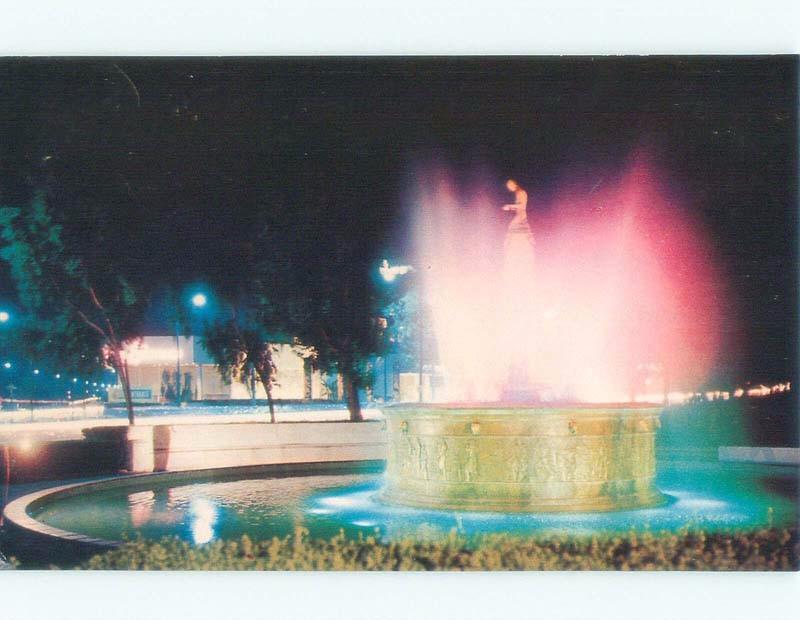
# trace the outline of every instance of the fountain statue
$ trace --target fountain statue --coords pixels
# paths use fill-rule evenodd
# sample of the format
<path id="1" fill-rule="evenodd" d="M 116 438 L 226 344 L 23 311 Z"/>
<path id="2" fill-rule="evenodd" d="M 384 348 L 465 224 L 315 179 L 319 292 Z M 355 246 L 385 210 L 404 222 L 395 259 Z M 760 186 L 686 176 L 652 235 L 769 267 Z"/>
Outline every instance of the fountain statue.
<path id="1" fill-rule="evenodd" d="M 515 180 L 509 180 L 505 187 L 515 195 L 515 201 L 501 208 L 514 213 L 505 236 L 502 275 L 502 319 L 514 326 L 502 349 L 507 352 L 510 371 L 502 403 L 396 405 L 385 409 L 389 438 L 384 499 L 389 502 L 421 507 L 460 510 L 525 512 L 550 511 L 606 511 L 657 505 L 665 499 L 655 486 L 655 436 L 659 423 L 659 408 L 651 405 L 627 404 L 541 404 L 535 389 L 536 361 L 530 338 L 516 338 L 513 330 L 524 330 L 533 315 L 529 309 L 537 303 L 533 237 L 527 220 L 527 194 Z"/>
<path id="2" fill-rule="evenodd" d="M 514 203 L 503 205 L 502 210 L 515 213 L 506 230 L 504 244 L 502 278 L 501 320 L 516 328 L 503 332 L 504 340 L 501 345 L 508 358 L 508 376 L 501 397 L 504 402 L 527 402 L 539 400 L 539 387 L 533 384 L 534 364 L 538 353 L 530 348 L 531 338 L 520 338 L 518 332 L 525 329 L 530 317 L 530 309 L 537 299 L 534 254 L 534 240 L 527 217 L 528 194 L 513 178 L 506 181 L 506 188 L 514 194 Z"/>
<path id="3" fill-rule="evenodd" d="M 501 210 L 514 212 L 514 217 L 509 223 L 505 238 L 505 252 L 506 262 L 514 260 L 524 261 L 523 268 L 533 265 L 533 246 L 534 242 L 527 216 L 527 206 L 528 196 L 526 191 L 513 179 L 509 179 L 506 184 L 506 188 L 513 193 L 515 198 L 514 203 L 504 205 Z"/>

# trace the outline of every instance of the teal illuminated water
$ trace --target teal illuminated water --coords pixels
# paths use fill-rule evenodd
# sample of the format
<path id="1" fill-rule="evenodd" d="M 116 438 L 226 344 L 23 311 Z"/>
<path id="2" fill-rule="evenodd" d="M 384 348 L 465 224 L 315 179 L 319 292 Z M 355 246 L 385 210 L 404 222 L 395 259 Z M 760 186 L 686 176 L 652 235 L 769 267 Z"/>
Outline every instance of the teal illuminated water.
<path id="1" fill-rule="evenodd" d="M 254 540 L 288 535 L 300 523 L 315 537 L 330 537 L 342 530 L 351 537 L 361 533 L 377 534 L 383 539 L 436 537 L 454 530 L 465 536 L 495 533 L 522 535 L 558 533 L 583 534 L 648 529 L 652 531 L 672 530 L 695 525 L 708 530 L 747 529 L 770 525 L 789 526 L 797 523 L 797 467 L 704 462 L 663 464 L 659 467 L 658 486 L 671 500 L 665 505 L 653 508 L 608 513 L 520 514 L 480 513 L 423 510 L 383 504 L 379 498 L 383 474 L 374 470 L 286 476 L 261 474 L 227 478 L 145 477 L 130 486 L 94 490 L 71 497 L 58 498 L 39 506 L 32 516 L 51 526 L 112 541 L 139 535 L 150 540 L 172 535 L 199 544 L 248 534 Z"/>

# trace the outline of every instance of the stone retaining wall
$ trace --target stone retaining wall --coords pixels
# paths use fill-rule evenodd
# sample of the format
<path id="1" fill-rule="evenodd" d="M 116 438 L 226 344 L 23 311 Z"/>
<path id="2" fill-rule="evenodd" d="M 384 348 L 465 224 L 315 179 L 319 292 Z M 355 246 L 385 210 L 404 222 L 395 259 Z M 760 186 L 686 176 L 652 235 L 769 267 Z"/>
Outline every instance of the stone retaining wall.
<path id="1" fill-rule="evenodd" d="M 158 471 L 186 471 L 215 468 L 278 464 L 361 461 L 386 459 L 386 434 L 384 421 L 368 421 L 359 423 L 345 422 L 306 422 L 271 424 L 267 423 L 187 424 L 121 427 L 101 427 L 84 430 L 88 443 L 116 445 L 124 455 L 127 471 L 134 473 Z"/>

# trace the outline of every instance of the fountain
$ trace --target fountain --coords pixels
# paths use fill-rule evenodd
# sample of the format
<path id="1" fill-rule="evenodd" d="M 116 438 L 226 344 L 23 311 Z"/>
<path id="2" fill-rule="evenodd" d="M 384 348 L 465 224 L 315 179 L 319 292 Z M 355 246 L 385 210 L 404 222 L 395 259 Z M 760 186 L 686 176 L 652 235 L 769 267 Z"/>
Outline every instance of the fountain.
<path id="1" fill-rule="evenodd" d="M 443 406 L 431 405 L 385 409 L 389 439 L 384 497 L 386 501 L 419 507 L 460 510 L 521 512 L 618 510 L 657 505 L 665 499 L 655 486 L 655 434 L 659 424 L 657 407 L 630 405 L 578 405 L 551 407 L 515 406 Z"/>
<path id="2" fill-rule="evenodd" d="M 774 465 L 720 462 L 683 454 L 685 435 L 674 433 L 677 420 L 666 418 L 660 447 L 664 452 L 657 471 L 655 444 L 661 406 L 667 381 L 631 399 L 630 368 L 662 366 L 677 387 L 688 375 L 695 385 L 703 380 L 716 346 L 720 291 L 709 253 L 675 204 L 661 199 L 655 175 L 640 166 L 604 189 L 553 199 L 552 220 L 535 246 L 527 218 L 525 191 L 515 183 L 506 185 L 516 198 L 505 210 L 515 214 L 502 240 L 491 232 L 498 222 L 497 209 L 463 209 L 443 182 L 419 198 L 422 205 L 416 273 L 431 308 L 440 364 L 446 371 L 446 402 L 393 405 L 384 409 L 388 439 L 385 470 L 372 448 L 360 458 L 333 462 L 301 462 L 136 476 L 48 489 L 19 498 L 6 509 L 6 518 L 37 539 L 49 563 L 56 537 L 66 545 L 85 544 L 94 552 L 133 535 L 155 540 L 175 535 L 196 545 L 246 534 L 255 540 L 291 534 L 298 517 L 315 537 L 329 537 L 342 530 L 350 537 L 379 534 L 382 540 L 426 539 L 455 531 L 468 537 L 497 533 L 527 536 L 553 533 L 590 534 L 635 530 L 678 531 L 690 524 L 712 531 L 796 525 L 796 470 Z M 337 443 L 350 451 L 353 438 Z M 491 205 L 479 191 L 470 194 Z"/>
<path id="3" fill-rule="evenodd" d="M 511 404 L 439 405 L 389 407 L 385 409 L 389 439 L 385 487 L 381 496 L 387 502 L 425 508 L 478 511 L 531 512 L 621 510 L 658 505 L 666 499 L 655 486 L 655 437 L 660 407 L 644 404 L 542 404 L 541 379 L 550 377 L 537 359 L 545 350 L 546 331 L 541 329 L 532 336 L 527 326 L 536 315 L 531 309 L 542 303 L 536 287 L 534 241 L 527 219 L 527 193 L 511 178 L 506 185 L 515 200 L 501 209 L 515 213 L 505 233 L 501 272 L 486 282 L 499 281 L 494 298 L 499 313 L 490 324 L 500 326 L 498 333 L 488 335 L 500 341 L 504 380 L 499 390 L 501 400 Z M 444 307 L 455 305 L 445 300 Z"/>

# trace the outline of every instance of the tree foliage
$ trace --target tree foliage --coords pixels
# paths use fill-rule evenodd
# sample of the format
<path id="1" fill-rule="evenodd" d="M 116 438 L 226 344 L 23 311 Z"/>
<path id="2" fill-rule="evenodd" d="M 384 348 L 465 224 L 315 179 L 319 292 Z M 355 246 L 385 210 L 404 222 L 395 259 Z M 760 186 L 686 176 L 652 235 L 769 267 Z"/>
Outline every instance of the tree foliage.
<path id="1" fill-rule="evenodd" d="M 84 204 L 78 209 L 51 209 L 44 193 L 39 191 L 28 205 L 3 207 L 0 211 L 0 223 L 4 244 L 0 256 L 9 263 L 25 313 L 21 328 L 24 339 L 34 354 L 55 359 L 68 368 L 85 371 L 101 366 L 112 367 L 120 376 L 131 424 L 133 415 L 127 364 L 123 352 L 126 344 L 142 335 L 143 316 L 149 302 L 148 292 L 153 284 L 154 270 L 148 269 L 141 250 L 137 252 L 126 238 L 133 231 L 123 219 L 97 203 Z"/>
<path id="2" fill-rule="evenodd" d="M 390 203 L 374 200 L 366 178 L 376 156 L 374 145 L 365 144 L 362 151 L 352 152 L 333 144 L 307 155 L 308 161 L 293 168 L 291 157 L 282 173 L 291 180 L 274 187 L 260 207 L 264 224 L 255 271 L 261 307 L 302 344 L 315 348 L 315 364 L 324 371 L 341 373 L 351 420 L 362 420 L 359 389 L 368 386 L 371 376 L 369 358 L 383 349 L 385 327 L 378 319 L 383 302 L 380 289 L 375 286 L 375 276 L 390 218 Z"/>
<path id="3" fill-rule="evenodd" d="M 228 320 L 209 323 L 204 329 L 203 345 L 214 360 L 226 381 L 236 380 L 246 385 L 255 399 L 255 376 L 262 383 L 267 396 L 271 422 L 275 423 L 275 415 L 272 390 L 276 382 L 277 368 L 274 357 L 278 346 L 270 342 L 270 336 L 266 331 L 263 324 L 253 317 L 243 318 L 238 314 Z"/>

